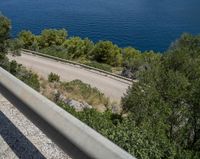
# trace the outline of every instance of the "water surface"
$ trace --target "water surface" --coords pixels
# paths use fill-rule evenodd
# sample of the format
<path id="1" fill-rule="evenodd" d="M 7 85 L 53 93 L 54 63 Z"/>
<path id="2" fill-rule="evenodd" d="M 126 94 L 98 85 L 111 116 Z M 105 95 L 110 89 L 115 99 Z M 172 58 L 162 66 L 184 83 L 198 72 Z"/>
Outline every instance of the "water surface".
<path id="1" fill-rule="evenodd" d="M 14 36 L 23 29 L 30 30 L 36 34 L 40 33 L 42 29 L 49 28 L 66 28 L 69 32 L 69 36 L 79 36 L 83 38 L 87 37 L 94 41 L 103 40 L 110 40 L 122 47 L 130 46 L 130 45 L 141 50 L 148 50 L 163 51 L 167 49 L 171 42 L 178 38 L 183 32 L 188 32 L 194 34 L 200 34 L 200 0 L 0 0 L 0 11 L 11 19 L 13 24 L 12 35 Z"/>

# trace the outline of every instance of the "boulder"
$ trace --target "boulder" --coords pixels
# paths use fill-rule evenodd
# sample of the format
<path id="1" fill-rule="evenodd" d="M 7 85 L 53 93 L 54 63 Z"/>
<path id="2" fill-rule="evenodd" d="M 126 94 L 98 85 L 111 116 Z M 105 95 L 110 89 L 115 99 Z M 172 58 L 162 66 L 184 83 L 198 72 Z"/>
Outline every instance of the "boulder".
<path id="1" fill-rule="evenodd" d="M 92 106 L 85 102 L 79 102 L 75 100 L 71 99 L 67 99 L 63 101 L 65 102 L 64 103 L 70 106 L 71 107 L 72 107 L 77 111 L 82 111 L 87 108 L 87 109 L 91 109 L 92 107 Z"/>

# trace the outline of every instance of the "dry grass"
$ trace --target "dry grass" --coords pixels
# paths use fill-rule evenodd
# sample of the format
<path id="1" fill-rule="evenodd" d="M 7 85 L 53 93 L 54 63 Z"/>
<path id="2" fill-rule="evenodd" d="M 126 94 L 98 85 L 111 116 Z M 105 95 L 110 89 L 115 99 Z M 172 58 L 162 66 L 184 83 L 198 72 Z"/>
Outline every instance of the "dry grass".
<path id="1" fill-rule="evenodd" d="M 105 111 L 105 110 L 110 107 L 111 103 L 109 99 L 110 98 L 104 97 L 106 96 L 97 89 L 98 88 L 93 88 L 89 85 L 84 83 L 79 80 L 75 80 L 70 82 L 56 82 L 50 83 L 46 80 L 40 77 L 41 93 L 48 98 L 53 101 L 55 101 L 55 96 L 59 91 L 59 94 L 63 97 L 67 99 L 73 99 L 80 102 L 86 102 L 92 106 L 92 107 L 101 112 Z"/>

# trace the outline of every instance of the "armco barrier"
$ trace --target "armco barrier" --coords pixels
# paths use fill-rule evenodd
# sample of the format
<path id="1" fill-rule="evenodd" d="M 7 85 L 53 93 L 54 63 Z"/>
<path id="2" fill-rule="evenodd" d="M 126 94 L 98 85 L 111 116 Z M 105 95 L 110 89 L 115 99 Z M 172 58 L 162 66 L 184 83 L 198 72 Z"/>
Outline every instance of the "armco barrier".
<path id="1" fill-rule="evenodd" d="M 0 91 L 4 97 L 5 97 L 24 114 L 28 118 L 36 125 L 56 143 L 70 156 L 75 159 L 136 159 L 125 151 L 86 125 L 67 112 L 28 86 L 6 71 L 0 67 Z"/>
<path id="2" fill-rule="evenodd" d="M 49 55 L 42 53 L 40 53 L 38 52 L 25 49 L 23 49 L 21 50 L 25 52 L 23 53 L 29 53 L 44 57 L 59 61 L 71 64 L 80 66 L 84 68 L 100 72 L 106 75 L 108 75 L 124 80 L 129 82 L 133 82 L 135 81 L 129 78 L 124 77 L 110 72 L 106 71 L 93 67 L 83 64 L 68 60 L 64 59 Z"/>

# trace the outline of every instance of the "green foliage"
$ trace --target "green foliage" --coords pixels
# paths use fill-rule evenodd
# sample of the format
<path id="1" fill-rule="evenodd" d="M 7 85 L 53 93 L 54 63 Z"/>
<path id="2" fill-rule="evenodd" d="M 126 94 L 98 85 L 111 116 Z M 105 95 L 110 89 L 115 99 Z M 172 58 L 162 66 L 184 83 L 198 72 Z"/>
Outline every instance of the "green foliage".
<path id="1" fill-rule="evenodd" d="M 200 45 L 194 45 L 193 41 L 197 42 L 200 37 L 193 37 L 184 35 L 181 39 L 176 42 L 176 46 L 171 49 L 161 57 L 159 61 L 155 57 L 149 65 L 148 69 L 140 74 L 138 83 L 134 83 L 131 88 L 127 91 L 127 95 L 122 100 L 122 104 L 125 112 L 128 113 L 132 120 L 136 125 L 138 127 L 145 130 L 152 131 L 154 136 L 165 139 L 169 143 L 174 144 L 180 149 L 175 149 L 175 158 L 185 158 L 181 153 L 182 153 L 188 156 L 188 158 L 199 158 L 200 142 L 200 104 L 199 97 L 200 91 L 199 87 L 200 83 L 200 58 L 198 50 L 200 49 Z M 192 42 L 190 44 L 190 38 Z"/>
<path id="2" fill-rule="evenodd" d="M 131 47 L 126 47 L 128 48 L 124 48 L 122 51 L 123 55 L 123 63 L 129 63 L 133 60 L 138 59 L 140 59 L 142 55 L 140 51 L 135 49 Z"/>
<path id="3" fill-rule="evenodd" d="M 10 73 L 16 76 L 17 72 L 18 74 L 17 70 L 18 72 L 18 67 L 19 67 L 16 61 L 15 62 L 14 60 L 10 62 L 10 66 L 9 69 Z"/>
<path id="4" fill-rule="evenodd" d="M 109 71 L 108 65 L 113 66 L 124 66 L 123 75 L 135 79 L 140 80 L 128 89 L 127 93 L 122 99 L 123 112 L 124 118 L 120 115 L 113 114 L 109 111 L 100 113 L 93 109 L 87 109 L 81 112 L 77 112 L 72 108 L 60 102 L 60 106 L 120 146 L 130 153 L 139 158 L 145 159 L 152 158 L 158 159 L 162 158 L 181 159 L 187 158 L 190 159 L 196 159 L 200 158 L 200 36 L 193 36 L 189 34 L 185 34 L 171 46 L 169 50 L 163 55 L 157 54 L 151 51 L 142 53 L 134 48 L 128 48 L 122 49 L 108 41 L 101 41 L 94 45 L 90 40 L 76 37 L 66 39 L 68 33 L 64 30 L 49 29 L 43 31 L 41 35 L 37 36 L 28 31 L 24 31 L 19 34 L 19 41 L 15 42 L 11 46 L 11 50 L 17 50 L 18 46 L 17 42 L 22 42 L 24 48 L 37 50 L 41 49 L 44 53 L 63 58 L 68 59 L 84 61 L 93 60 L 87 64 Z M 37 75 L 19 65 L 13 60 L 10 64 L 5 55 L 7 41 L 9 37 L 10 23 L 7 18 L 0 16 L 0 66 L 8 70 L 17 77 L 38 91 L 41 87 Z M 91 86 L 83 83 L 78 80 L 66 83 L 61 83 L 62 88 L 78 99 L 85 99 L 90 104 L 103 104 L 107 105 L 109 100 L 95 88 L 91 88 Z M 50 82 L 55 81 L 59 81 L 59 77 L 52 73 L 49 78 Z"/>
<path id="5" fill-rule="evenodd" d="M 0 13 L 0 67 L 5 68 L 3 69 L 9 70 L 9 61 L 7 57 L 5 55 L 7 52 L 7 42 L 9 38 L 10 33 L 11 25 L 10 21 Z"/>
<path id="6" fill-rule="evenodd" d="M 123 66 L 123 70 L 122 75 L 133 79 L 137 79 L 140 72 L 146 70 L 149 64 L 153 61 L 159 60 L 160 55 L 153 52 L 153 51 L 141 53 L 140 51 L 130 47 L 121 49 L 116 45 L 109 41 L 101 41 L 95 44 L 88 39 L 82 39 L 79 37 L 72 37 L 67 40 L 67 31 L 63 29 L 61 30 L 51 29 L 47 29 L 42 31 L 41 35 L 35 36 L 29 31 L 22 31 L 19 35 L 19 39 L 23 44 L 23 48 L 39 51 L 46 54 L 65 59 L 70 60 L 76 60 L 76 61 L 84 64 L 111 72 L 112 68 L 110 67 L 119 67 Z"/>
<path id="7" fill-rule="evenodd" d="M 18 72 L 16 76 L 18 78 L 28 85 L 34 89 L 38 91 L 40 90 L 40 86 L 39 79 L 38 75 L 34 73 L 31 71 L 29 71 L 22 67 Z"/>
<path id="8" fill-rule="evenodd" d="M 7 50 L 7 40 L 9 39 L 11 26 L 10 20 L 9 20 L 0 13 L 0 54 L 5 54 Z"/>
<path id="9" fill-rule="evenodd" d="M 66 60 L 70 59 L 69 55 L 67 53 L 67 49 L 62 46 L 54 46 L 56 45 L 53 46 L 40 49 L 40 53 L 41 52 L 45 54 L 61 58 L 66 59 L 68 59 Z"/>
<path id="10" fill-rule="evenodd" d="M 70 82 L 66 82 L 62 83 L 62 86 L 65 91 L 68 92 L 73 99 L 78 100 L 83 100 L 87 102 L 88 104 L 96 106 L 101 105 L 107 106 L 109 103 L 109 99 L 105 97 L 106 96 L 102 93 L 96 88 L 91 87 L 89 84 L 86 84 L 79 80 L 74 80 Z"/>
<path id="11" fill-rule="evenodd" d="M 23 48 L 27 49 L 31 49 L 34 44 L 35 42 L 36 44 L 36 38 L 34 34 L 31 33 L 33 32 L 27 31 L 23 30 L 25 31 L 21 31 L 18 36 L 18 39 L 22 42 L 23 46 Z"/>
<path id="12" fill-rule="evenodd" d="M 69 59 L 70 59 L 87 58 L 89 55 L 94 46 L 93 42 L 92 42 L 88 39 L 82 39 L 79 37 L 73 37 L 71 38 L 66 40 L 63 44 L 63 45 L 67 50 L 67 54 L 69 55 Z"/>
<path id="13" fill-rule="evenodd" d="M 181 39 L 179 39 L 173 43 L 172 44 L 170 48 L 170 50 L 181 50 L 179 49 L 183 50 L 188 51 L 191 56 L 194 57 L 199 56 L 200 49 L 199 45 L 200 47 L 200 35 L 194 36 L 193 36 L 190 34 L 184 33 L 186 34 L 184 34 L 179 38 Z"/>
<path id="14" fill-rule="evenodd" d="M 17 39 L 11 39 L 13 40 L 9 40 L 8 44 L 9 42 L 9 48 L 13 55 L 20 55 L 20 51 L 23 46 L 23 44 L 21 40 Z"/>
<path id="15" fill-rule="evenodd" d="M 60 76 L 51 72 L 48 76 L 48 81 L 51 82 L 59 82 L 60 80 Z"/>
<path id="16" fill-rule="evenodd" d="M 67 31 L 64 29 L 59 30 L 53 29 L 46 29 L 42 31 L 41 36 L 38 37 L 38 42 L 41 48 L 45 47 L 49 47 L 55 45 L 59 46 L 63 44 L 67 37 Z"/>
<path id="17" fill-rule="evenodd" d="M 97 43 L 94 48 L 92 52 L 92 59 L 98 61 L 96 62 L 104 63 L 108 64 L 112 66 L 120 66 L 122 63 L 122 56 L 121 49 L 117 47 L 119 46 L 113 44 L 112 42 L 108 41 L 101 41 Z"/>
<path id="18" fill-rule="evenodd" d="M 80 112 L 76 112 L 73 108 L 68 106 L 63 103 L 58 103 L 61 107 L 94 129 L 127 151 L 138 158 L 146 159 L 153 158 L 157 159 L 164 158 L 173 158 L 174 156 L 174 145 L 173 145 L 166 141 L 162 138 L 158 138 L 153 136 L 152 132 L 145 130 L 139 129 L 132 121 L 127 118 L 123 118 L 119 115 L 115 114 L 113 114 L 109 111 L 107 111 L 103 113 L 97 112 L 96 110 L 92 109 L 85 109 L 84 111 Z"/>
<path id="19" fill-rule="evenodd" d="M 65 40 L 62 46 L 54 45 L 50 47 L 42 48 L 41 51 L 42 52 L 46 54 L 47 54 L 58 57 L 69 60 L 79 60 L 81 62 L 88 58 L 92 49 L 94 46 L 93 42 L 92 42 L 88 39 L 82 39 L 78 37 L 72 37 L 72 38 Z"/>
<path id="20" fill-rule="evenodd" d="M 12 74 L 25 83 L 34 89 L 38 91 L 40 90 L 40 84 L 38 75 L 34 73 L 33 72 L 28 70 L 20 64 L 16 64 L 18 63 L 15 61 L 10 61 L 12 62 L 8 62 L 8 66 L 9 65 L 6 69 Z"/>
<path id="21" fill-rule="evenodd" d="M 91 61 L 87 62 L 84 62 L 84 64 L 85 64 L 92 67 L 100 69 L 105 71 L 112 72 L 112 67 L 110 65 L 96 62 L 97 61 Z"/>
<path id="22" fill-rule="evenodd" d="M 21 46 L 21 42 L 19 39 L 9 40 L 10 31 L 11 25 L 10 21 L 5 17 L 2 15 L 0 15 L 0 66 L 8 71 L 9 71 L 18 78 L 26 83 L 32 87 L 37 90 L 39 90 L 40 86 L 39 79 L 38 81 L 38 76 L 30 71 L 28 71 L 23 67 L 22 66 L 17 64 L 16 61 L 13 61 L 9 62 L 9 61 L 5 54 L 8 47 L 10 47 L 10 50 L 16 52 L 14 53 L 18 53 L 18 50 Z M 27 34 L 22 32 L 20 35 L 27 35 Z M 20 36 L 23 37 L 28 37 L 26 36 Z M 24 40 L 26 41 L 28 38 Z M 32 39 L 31 40 L 32 42 Z"/>
<path id="23" fill-rule="evenodd" d="M 125 48 L 123 51 L 124 57 L 124 61 L 123 65 L 124 67 L 122 72 L 122 76 L 123 76 L 134 79 L 138 79 L 140 74 L 141 73 L 149 69 L 150 68 L 152 63 L 154 63 L 158 64 L 160 60 L 161 56 L 160 54 L 156 53 L 153 52 L 153 51 L 141 53 L 133 48 Z"/>
<path id="24" fill-rule="evenodd" d="M 3 69 L 9 70 L 9 65 L 10 67 L 9 60 L 5 55 L 6 54 L 0 53 L 0 67 L 5 68 Z"/>

